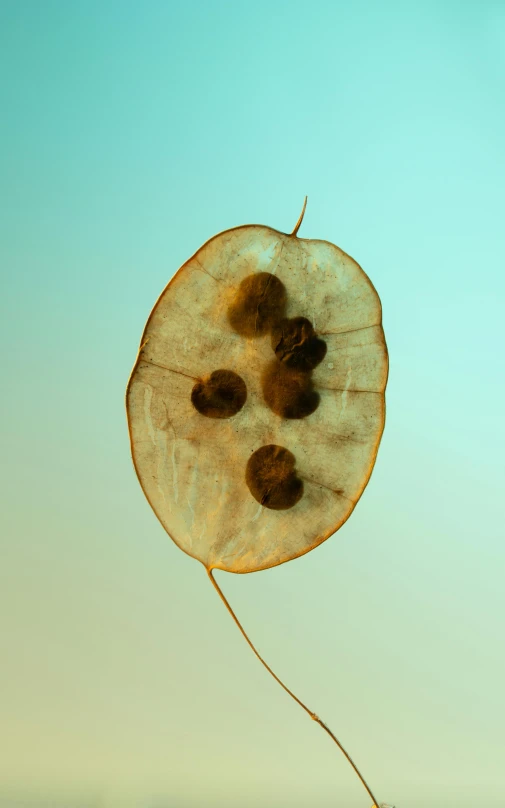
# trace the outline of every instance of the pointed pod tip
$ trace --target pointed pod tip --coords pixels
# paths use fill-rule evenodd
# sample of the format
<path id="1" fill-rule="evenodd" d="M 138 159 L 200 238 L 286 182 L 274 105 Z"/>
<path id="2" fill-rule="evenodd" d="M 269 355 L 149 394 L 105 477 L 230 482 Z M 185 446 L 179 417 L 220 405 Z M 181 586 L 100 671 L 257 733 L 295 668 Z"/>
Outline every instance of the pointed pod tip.
<path id="1" fill-rule="evenodd" d="M 303 220 L 307 204 L 308 197 L 306 194 L 304 201 L 301 213 L 295 227 L 290 235 L 294 237 L 296 237 Z"/>

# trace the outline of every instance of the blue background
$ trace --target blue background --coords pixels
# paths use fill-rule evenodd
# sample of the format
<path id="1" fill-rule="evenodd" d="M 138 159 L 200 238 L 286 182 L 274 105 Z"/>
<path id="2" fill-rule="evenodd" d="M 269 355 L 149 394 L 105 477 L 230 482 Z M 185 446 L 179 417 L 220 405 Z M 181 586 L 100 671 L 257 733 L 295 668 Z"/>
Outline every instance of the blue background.
<path id="1" fill-rule="evenodd" d="M 216 575 L 249 633 L 274 669 L 331 727 L 349 750 L 379 798 L 403 808 L 492 808 L 504 805 L 503 681 L 505 677 L 503 543 L 504 366 L 505 6 L 499 2 L 172 2 L 5 0 L 0 3 L 1 131 L 2 514 L 0 583 L 1 699 L 0 807 L 41 808 L 303 808 L 369 808 L 370 801 L 342 755 L 257 663 L 208 583 L 203 570 L 166 537 L 140 491 L 130 460 L 123 396 L 145 320 L 160 291 L 180 265 L 213 233 L 249 222 L 291 232 L 307 193 L 309 206 L 299 236 L 333 241 L 360 262 L 380 293 L 391 362 L 386 429 L 373 477 L 349 523 L 317 550 L 287 565 L 248 576 Z"/>

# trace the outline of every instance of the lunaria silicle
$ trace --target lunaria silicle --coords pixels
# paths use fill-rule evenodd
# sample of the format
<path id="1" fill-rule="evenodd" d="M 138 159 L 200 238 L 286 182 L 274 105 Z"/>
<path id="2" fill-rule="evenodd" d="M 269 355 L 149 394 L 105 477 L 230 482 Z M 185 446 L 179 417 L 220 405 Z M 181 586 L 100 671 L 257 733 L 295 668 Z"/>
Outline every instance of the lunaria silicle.
<path id="1" fill-rule="evenodd" d="M 147 321 L 125 397 L 133 461 L 143 492 L 163 527 L 179 548 L 205 565 L 210 580 L 254 653 L 289 695 L 332 737 L 353 767 L 375 805 L 379 804 L 356 766 L 330 729 L 277 677 L 256 650 L 214 578 L 213 569 L 244 574 L 267 569 L 304 555 L 334 534 L 350 516 L 371 475 L 385 423 L 385 393 L 388 365 L 380 299 L 368 276 L 352 258 L 328 241 L 298 238 L 307 201 L 292 233 L 286 234 L 265 226 L 247 225 L 227 230 L 211 238 L 178 270 L 159 297 Z"/>

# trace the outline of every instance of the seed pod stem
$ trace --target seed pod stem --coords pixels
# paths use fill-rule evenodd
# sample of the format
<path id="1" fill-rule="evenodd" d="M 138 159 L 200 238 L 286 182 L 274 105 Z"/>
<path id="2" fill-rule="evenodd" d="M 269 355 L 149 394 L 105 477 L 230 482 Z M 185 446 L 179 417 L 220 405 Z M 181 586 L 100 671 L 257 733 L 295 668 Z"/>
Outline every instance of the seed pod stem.
<path id="1" fill-rule="evenodd" d="M 307 202 L 308 197 L 306 195 L 304 201 L 302 210 L 294 229 L 290 235 L 294 237 L 296 237 L 303 220 L 306 208 Z"/>
<path id="2" fill-rule="evenodd" d="M 370 788 L 361 774 L 356 765 L 337 738 L 325 723 L 296 696 L 281 680 L 273 671 L 259 653 L 249 638 L 221 589 L 217 583 L 213 576 L 213 568 L 207 569 L 208 575 L 215 589 L 243 636 L 255 655 L 267 670 L 278 683 L 299 705 L 310 717 L 313 720 L 318 723 L 337 745 L 348 761 L 351 765 L 368 794 L 373 801 L 373 808 L 379 805 Z"/>

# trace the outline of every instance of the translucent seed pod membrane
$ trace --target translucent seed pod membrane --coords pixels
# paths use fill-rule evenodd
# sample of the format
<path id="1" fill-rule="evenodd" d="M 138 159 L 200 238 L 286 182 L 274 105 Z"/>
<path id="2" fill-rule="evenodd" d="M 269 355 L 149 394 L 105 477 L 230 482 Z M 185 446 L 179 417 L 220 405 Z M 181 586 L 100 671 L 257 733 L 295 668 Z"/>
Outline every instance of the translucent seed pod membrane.
<path id="1" fill-rule="evenodd" d="M 336 246 L 326 241 L 301 239 L 263 226 L 250 225 L 228 230 L 207 241 L 178 271 L 158 299 L 147 323 L 127 391 L 127 413 L 134 464 L 144 493 L 166 531 L 180 548 L 210 569 L 247 573 L 275 566 L 306 553 L 331 536 L 347 520 L 370 478 L 384 426 L 388 357 L 381 321 L 381 304 L 374 287 L 359 265 Z"/>

